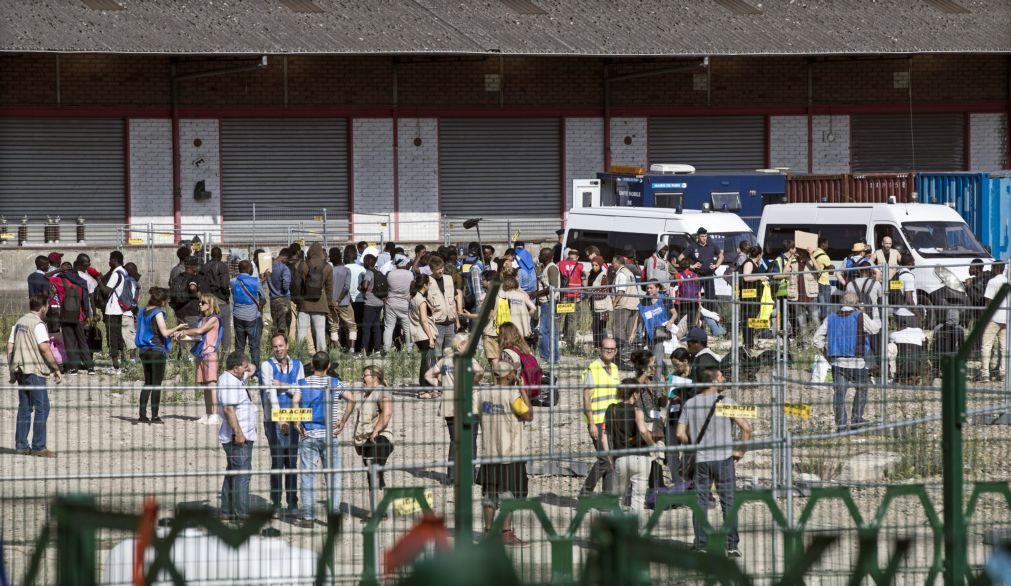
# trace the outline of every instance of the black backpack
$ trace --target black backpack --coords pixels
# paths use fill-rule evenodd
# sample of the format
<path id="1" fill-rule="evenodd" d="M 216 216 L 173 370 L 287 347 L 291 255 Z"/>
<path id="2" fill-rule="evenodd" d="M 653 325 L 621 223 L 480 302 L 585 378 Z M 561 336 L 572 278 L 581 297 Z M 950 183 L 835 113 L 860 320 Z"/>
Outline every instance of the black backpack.
<path id="1" fill-rule="evenodd" d="M 291 301 L 298 303 L 303 300 L 305 284 L 304 279 L 299 270 L 299 264 L 289 264 L 288 266 L 291 274 L 290 291 Z"/>
<path id="2" fill-rule="evenodd" d="M 944 323 L 934 331 L 931 343 L 931 353 L 935 356 L 940 356 L 944 354 L 953 354 L 957 353 L 965 341 L 966 334 L 964 329 L 959 324 L 954 324 Z"/>
<path id="3" fill-rule="evenodd" d="M 64 286 L 64 297 L 60 312 L 60 321 L 63 323 L 78 323 L 82 307 L 81 297 L 83 289 L 70 281 L 65 277 L 60 276 Z"/>
<path id="4" fill-rule="evenodd" d="M 310 265 L 304 283 L 302 298 L 306 301 L 314 302 L 319 300 L 322 296 L 324 288 L 324 282 L 322 265 Z"/>
<path id="5" fill-rule="evenodd" d="M 373 277 L 372 290 L 372 294 L 379 299 L 384 299 L 388 297 L 389 293 L 389 284 L 385 275 L 374 269 L 369 269 Z"/>
<path id="6" fill-rule="evenodd" d="M 115 270 L 111 270 L 100 279 L 94 293 L 94 297 L 95 305 L 103 311 L 111 298 L 115 295 L 115 287 L 119 286 L 122 278 Z M 118 280 L 112 286 L 108 286 L 113 274 L 117 274 Z"/>
<path id="7" fill-rule="evenodd" d="M 890 280 L 888 284 L 888 299 L 890 305 L 902 306 L 906 305 L 905 296 L 899 277 L 902 275 L 911 273 L 907 268 L 903 267 L 890 276 Z"/>
<path id="8" fill-rule="evenodd" d="M 173 310 L 178 310 L 187 304 L 191 299 L 191 295 L 188 286 L 193 277 L 189 274 L 185 272 L 179 274 L 172 280 L 170 290 L 170 304 Z"/>

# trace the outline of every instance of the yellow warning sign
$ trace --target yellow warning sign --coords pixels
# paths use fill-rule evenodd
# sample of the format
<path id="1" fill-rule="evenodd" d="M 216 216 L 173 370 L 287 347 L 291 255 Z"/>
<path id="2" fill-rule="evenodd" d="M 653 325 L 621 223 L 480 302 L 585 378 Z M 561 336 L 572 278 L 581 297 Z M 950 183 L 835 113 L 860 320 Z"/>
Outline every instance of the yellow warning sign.
<path id="1" fill-rule="evenodd" d="M 756 405 L 749 405 L 725 404 L 719 403 L 716 407 L 716 414 L 724 417 L 735 418 L 752 419 L 756 418 L 758 414 Z"/>
<path id="2" fill-rule="evenodd" d="M 419 512 L 422 510 L 421 504 L 414 497 L 406 497 L 393 500 L 393 505 L 394 511 L 399 515 L 407 515 Z M 424 497 L 429 505 L 433 502 L 434 496 L 432 489 L 426 489 L 424 493 Z"/>
<path id="3" fill-rule="evenodd" d="M 740 292 L 740 299 L 753 299 L 757 298 L 757 289 L 742 289 Z"/>
<path id="4" fill-rule="evenodd" d="M 140 237 L 130 237 L 127 243 L 130 245 L 137 245 L 144 244 L 144 239 Z"/>
<path id="5" fill-rule="evenodd" d="M 321 215 L 314 215 L 313 217 L 313 221 L 319 222 L 323 221 L 323 216 Z"/>
<path id="6" fill-rule="evenodd" d="M 6 233 L 0 233 L 0 240 L 13 240 L 16 236 L 12 233 L 8 233 L 4 232 Z"/>
<path id="7" fill-rule="evenodd" d="M 752 329 L 766 329 L 770 328 L 770 320 L 765 318 L 748 318 L 748 327 Z"/>
<path id="8" fill-rule="evenodd" d="M 890 280 L 889 283 L 889 289 L 892 290 L 902 290 L 903 286 L 903 285 L 901 280 Z"/>
<path id="9" fill-rule="evenodd" d="M 788 416 L 804 419 L 809 419 L 812 411 L 812 406 L 807 404 L 802 404 L 786 403 L 784 406 L 784 414 Z"/>
<path id="10" fill-rule="evenodd" d="M 280 409 L 272 409 L 271 414 L 272 420 L 276 422 L 307 422 L 312 421 L 312 408 L 282 408 Z"/>
<path id="11" fill-rule="evenodd" d="M 564 314 L 575 313 L 576 308 L 575 303 L 558 303 L 555 308 L 555 312 L 558 314 Z"/>

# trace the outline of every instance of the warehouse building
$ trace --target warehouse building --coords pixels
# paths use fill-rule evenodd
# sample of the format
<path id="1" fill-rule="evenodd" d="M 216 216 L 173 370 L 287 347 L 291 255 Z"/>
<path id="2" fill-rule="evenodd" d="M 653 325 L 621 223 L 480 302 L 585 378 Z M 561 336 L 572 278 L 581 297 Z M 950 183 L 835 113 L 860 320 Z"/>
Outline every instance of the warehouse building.
<path id="1" fill-rule="evenodd" d="M 100 223 L 202 228 L 239 239 L 250 229 L 255 204 L 260 225 L 318 218 L 324 208 L 328 223 L 357 235 L 378 231 L 399 242 L 440 240 L 446 217 L 506 218 L 554 230 L 571 204 L 571 182 L 621 164 L 688 163 L 705 172 L 781 167 L 800 173 L 1002 169 L 1010 167 L 1008 143 L 1011 103 L 1011 4 L 1002 0 L 884 0 L 876 2 L 701 0 L 691 2 L 492 0 L 464 3 L 429 0 L 348 3 L 335 0 L 245 0 L 237 2 L 122 0 L 10 1 L 0 28 L 0 211 L 10 223 L 54 215 Z"/>

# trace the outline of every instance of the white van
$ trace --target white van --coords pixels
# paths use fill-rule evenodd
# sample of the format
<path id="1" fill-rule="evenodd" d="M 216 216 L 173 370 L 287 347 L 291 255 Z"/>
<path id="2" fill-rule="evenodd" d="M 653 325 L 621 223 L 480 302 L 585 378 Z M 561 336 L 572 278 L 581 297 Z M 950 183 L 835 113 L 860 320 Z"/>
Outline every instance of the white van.
<path id="1" fill-rule="evenodd" d="M 910 251 L 918 268 L 913 270 L 920 304 L 966 304 L 967 300 L 963 283 L 968 277 L 968 265 L 973 258 L 981 258 L 988 264 L 993 261 L 990 255 L 978 241 L 964 220 L 954 209 L 944 205 L 898 203 L 866 204 L 796 203 L 769 205 L 764 208 L 757 237 L 770 256 L 779 253 L 783 240 L 793 240 L 795 230 L 817 233 L 829 241 L 827 253 L 835 266 L 841 267 L 855 242 L 867 241 L 877 251 L 884 236 L 892 237 L 893 247 L 900 252 Z"/>
<path id="2" fill-rule="evenodd" d="M 700 227 L 705 227 L 712 242 L 724 247 L 724 265 L 716 274 L 723 274 L 727 265 L 735 258 L 738 245 L 743 240 L 756 243 L 755 234 L 740 217 L 731 213 L 690 210 L 679 211 L 668 208 L 649 208 L 618 206 L 574 208 L 568 212 L 563 248 L 574 248 L 580 251 L 581 261 L 588 262 L 584 252 L 588 245 L 598 246 L 605 261 L 610 262 L 614 253 L 619 253 L 629 244 L 635 251 L 638 261 L 642 262 L 655 252 L 662 242 L 670 247 L 687 247 Z M 718 296 L 729 296 L 732 291 L 723 279 L 716 279 L 716 292 Z"/>

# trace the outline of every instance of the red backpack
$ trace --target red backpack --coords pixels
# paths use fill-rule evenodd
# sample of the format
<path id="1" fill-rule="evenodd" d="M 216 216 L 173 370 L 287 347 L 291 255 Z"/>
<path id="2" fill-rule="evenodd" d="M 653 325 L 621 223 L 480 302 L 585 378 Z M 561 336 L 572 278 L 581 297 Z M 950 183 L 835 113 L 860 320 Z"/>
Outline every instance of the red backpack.
<path id="1" fill-rule="evenodd" d="M 513 346 L 506 349 L 513 351 L 520 357 L 521 375 L 521 379 L 530 399 L 537 397 L 541 391 L 540 386 L 543 381 L 543 371 L 537 360 L 532 354 L 523 352 L 518 348 Z"/>

